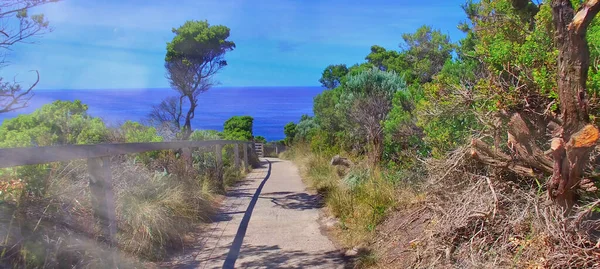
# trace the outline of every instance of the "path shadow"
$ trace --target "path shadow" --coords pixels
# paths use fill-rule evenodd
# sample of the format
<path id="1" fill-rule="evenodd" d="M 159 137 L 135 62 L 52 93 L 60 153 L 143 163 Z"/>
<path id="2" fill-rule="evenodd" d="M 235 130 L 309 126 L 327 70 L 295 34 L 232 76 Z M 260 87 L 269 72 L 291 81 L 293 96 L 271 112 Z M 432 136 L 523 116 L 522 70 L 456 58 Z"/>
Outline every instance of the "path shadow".
<path id="1" fill-rule="evenodd" d="M 338 251 L 314 252 L 309 252 L 297 250 L 283 250 L 277 245 L 248 245 L 244 244 L 240 254 L 239 259 L 235 264 L 235 268 L 312 268 L 316 267 L 325 268 L 353 268 L 349 259 Z M 215 269 L 220 268 L 230 268 L 232 267 L 223 266 L 222 262 L 227 254 L 223 254 L 202 260 L 198 260 L 185 264 L 180 264 L 174 267 L 179 269 L 198 268 L 198 267 Z M 228 249 L 226 245 L 223 249 Z M 210 266 L 205 265 L 210 264 Z"/>
<path id="2" fill-rule="evenodd" d="M 260 197 L 263 198 L 270 199 L 272 203 L 284 209 L 301 210 L 299 211 L 306 210 L 316 209 L 323 208 L 324 204 L 321 196 L 317 194 L 299 193 L 292 193 L 279 197 Z"/>
<path id="3" fill-rule="evenodd" d="M 342 253 L 338 251 L 315 252 L 313 253 L 297 250 L 285 251 L 276 245 L 266 246 L 268 245 L 260 245 L 256 246 L 250 245 L 245 245 L 241 254 L 240 262 L 236 263 L 236 267 L 245 268 L 254 268 L 258 267 L 265 268 L 311 268 L 319 266 L 329 268 L 338 267 L 353 268 L 348 265 L 346 260 Z"/>
<path id="4" fill-rule="evenodd" d="M 258 198 L 261 199 L 269 199 L 276 206 L 280 207 L 284 209 L 299 210 L 307 210 L 323 208 L 324 206 L 323 200 L 321 194 L 311 194 L 304 192 L 301 193 L 284 191 L 286 192 L 273 192 L 261 194 Z M 227 194 L 228 197 L 252 197 L 254 194 L 249 191 L 253 190 L 255 189 L 239 189 Z"/>

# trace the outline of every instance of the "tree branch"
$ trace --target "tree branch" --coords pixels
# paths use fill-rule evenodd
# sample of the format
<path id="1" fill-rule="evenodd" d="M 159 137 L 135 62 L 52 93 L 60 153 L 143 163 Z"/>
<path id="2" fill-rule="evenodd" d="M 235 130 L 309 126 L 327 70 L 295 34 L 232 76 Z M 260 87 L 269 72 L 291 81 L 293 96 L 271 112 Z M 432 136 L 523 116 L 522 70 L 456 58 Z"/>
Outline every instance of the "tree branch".
<path id="1" fill-rule="evenodd" d="M 585 34 L 587 28 L 597 14 L 600 10 L 600 1 L 596 0 L 589 0 L 584 2 L 581 7 L 577 12 L 574 17 L 571 23 L 569 24 L 568 29 L 574 32 L 579 35 Z"/>
<path id="2" fill-rule="evenodd" d="M 15 83 L 15 84 L 6 83 L 0 86 L 0 102 L 2 102 L 0 105 L 0 114 L 12 111 L 26 107 L 28 105 L 28 101 L 34 96 L 31 93 L 32 89 L 38 84 L 40 79 L 39 72 L 36 70 L 31 70 L 36 73 L 36 80 L 27 90 L 23 91 L 19 85 Z M 5 101 L 6 98 L 9 101 Z"/>

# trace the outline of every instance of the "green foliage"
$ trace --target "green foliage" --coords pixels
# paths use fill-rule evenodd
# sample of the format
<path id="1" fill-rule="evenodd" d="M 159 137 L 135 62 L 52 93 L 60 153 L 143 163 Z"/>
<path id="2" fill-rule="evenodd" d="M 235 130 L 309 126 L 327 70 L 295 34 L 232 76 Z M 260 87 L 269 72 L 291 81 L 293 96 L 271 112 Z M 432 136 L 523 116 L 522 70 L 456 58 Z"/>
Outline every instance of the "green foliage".
<path id="1" fill-rule="evenodd" d="M 314 98 L 313 105 L 313 109 L 315 121 L 321 131 L 319 135 L 319 140 L 324 142 L 322 146 L 327 145 L 344 144 L 339 138 L 345 137 L 344 128 L 347 122 L 347 120 L 343 113 L 340 109 L 336 109 L 336 105 L 339 101 L 342 90 L 341 86 L 331 90 L 325 90 Z"/>
<path id="2" fill-rule="evenodd" d="M 230 29 L 222 25 L 211 25 L 206 21 L 187 21 L 177 29 L 173 28 L 172 31 L 176 35 L 171 42 L 167 42 L 167 51 L 165 61 L 168 62 L 179 60 L 183 60 L 188 65 L 193 66 L 200 65 L 212 60 L 212 58 L 217 57 L 235 48 L 235 43 L 228 40 L 230 33 Z M 221 60 L 215 63 L 222 67 L 227 64 L 225 60 Z"/>
<path id="3" fill-rule="evenodd" d="M 265 137 L 261 136 L 257 136 L 255 138 L 254 136 L 254 140 L 257 142 L 262 143 L 264 143 L 262 144 L 267 143 L 267 141 Z"/>
<path id="4" fill-rule="evenodd" d="M 357 168 L 350 170 L 346 176 L 342 179 L 343 183 L 351 190 L 353 190 L 365 182 L 370 178 L 370 173 L 369 169 L 361 168 Z"/>
<path id="5" fill-rule="evenodd" d="M 295 139 L 301 141 L 309 141 L 317 130 L 318 126 L 314 118 L 307 115 L 303 115 L 300 122 L 296 125 L 296 134 Z"/>
<path id="6" fill-rule="evenodd" d="M 296 135 L 297 131 L 297 126 L 294 122 L 290 122 L 284 126 L 284 133 L 286 137 L 285 136 L 284 143 L 287 145 L 291 145 Z"/>
<path id="7" fill-rule="evenodd" d="M 367 63 L 359 63 L 348 68 L 347 74 L 314 99 L 314 132 L 308 136 L 300 135 L 300 123 L 296 128 L 297 137 L 304 137 L 306 144 L 294 145 L 292 156 L 305 166 L 302 170 L 316 188 L 325 193 L 327 204 L 333 214 L 340 218 L 340 227 L 351 240 L 357 240 L 359 230 L 372 231 L 390 206 L 405 199 L 406 195 L 400 192 L 403 186 L 422 179 L 423 175 L 439 173 L 422 165 L 422 157 L 446 158 L 449 152 L 469 144 L 473 137 L 489 142 L 494 141 L 494 149 L 509 154 L 506 136 L 511 114 L 520 113 L 535 134 L 536 142 L 544 150 L 549 149 L 550 123 L 555 123 L 561 112 L 557 86 L 557 65 L 558 51 L 555 45 L 555 34 L 551 1 L 492 0 L 488 1 L 468 1 L 462 6 L 468 18 L 458 26 L 466 36 L 456 44 L 451 43 L 447 35 L 428 26 L 422 26 L 414 32 L 403 34 L 401 49 L 397 51 L 374 45 L 365 59 Z M 586 84 L 590 117 L 598 124 L 600 113 L 600 19 L 594 18 L 586 32 L 590 50 L 590 67 Z M 361 161 L 343 177 L 347 171 L 337 171 L 326 165 L 330 156 L 339 153 L 360 159 L 375 149 L 379 142 L 382 149 L 382 160 L 364 170 L 360 170 Z M 576 11 L 584 1 L 571 0 Z M 311 148 L 306 157 L 296 151 Z M 417 200 L 421 199 L 411 194 L 408 199 Z M 382 173 L 377 169 L 391 169 Z"/>
<path id="8" fill-rule="evenodd" d="M 430 82 L 434 75 L 440 71 L 447 60 L 451 58 L 451 53 L 453 50 L 453 45 L 447 35 L 442 34 L 440 30 L 434 30 L 428 26 L 422 26 L 413 34 L 406 33 L 402 35 L 403 40 L 405 44 L 406 61 L 410 67 L 411 73 L 411 78 L 406 78 L 411 82 L 413 78 L 419 83 Z"/>
<path id="9" fill-rule="evenodd" d="M 382 47 L 374 44 L 371 48 L 371 52 L 366 57 L 367 62 L 373 65 L 383 71 L 392 70 L 396 72 L 401 72 L 408 69 L 408 64 L 402 59 L 406 56 L 396 51 L 389 50 L 389 51 Z"/>
<path id="10" fill-rule="evenodd" d="M 375 68 L 354 75 L 350 75 L 347 82 L 343 87 L 339 103 L 336 107 L 341 110 L 347 115 L 350 123 L 347 126 L 346 132 L 352 134 L 354 140 L 352 143 L 354 148 L 361 148 L 369 153 L 373 161 L 378 161 L 381 157 L 383 146 L 383 135 L 384 125 L 389 113 L 392 109 L 392 102 L 397 91 L 407 91 L 405 81 L 394 72 L 388 72 Z"/>
<path id="11" fill-rule="evenodd" d="M 215 140 L 219 140 L 222 139 L 223 134 L 218 131 L 214 130 L 195 130 L 190 136 L 190 140 L 195 141 Z"/>
<path id="12" fill-rule="evenodd" d="M 340 103 L 344 105 L 351 105 L 356 100 L 376 95 L 381 95 L 391 102 L 392 98 L 396 91 L 403 89 L 407 86 L 404 80 L 394 72 L 387 72 L 376 69 L 371 69 L 359 73 L 355 75 L 350 75 L 347 82 L 342 89 L 342 93 Z"/>
<path id="13" fill-rule="evenodd" d="M 67 101 L 56 101 L 50 104 L 45 105 L 39 109 L 30 114 L 23 114 L 11 119 L 7 119 L 0 127 L 0 147 L 15 147 L 44 146 L 64 144 L 94 144 L 104 142 L 108 139 L 108 130 L 101 119 L 92 117 L 87 114 L 88 107 L 77 100 L 73 102 Z"/>
<path id="14" fill-rule="evenodd" d="M 477 80 L 475 72 L 479 67 L 471 61 L 449 61 L 445 65 L 441 72 L 437 75 L 433 82 L 424 85 L 424 97 L 417 104 L 416 114 L 417 120 L 417 125 L 423 130 L 424 134 L 423 140 L 427 147 L 426 151 L 436 157 L 440 157 L 444 156 L 446 152 L 455 148 L 467 142 L 467 140 L 476 130 L 481 128 L 473 111 L 478 104 L 471 102 L 465 102 L 464 96 L 459 93 L 454 91 L 454 89 L 460 89 L 465 92 L 475 93 Z"/>
<path id="15" fill-rule="evenodd" d="M 145 126 L 139 123 L 131 121 L 127 121 L 121 125 L 120 129 L 123 133 L 124 139 L 125 137 L 125 142 L 129 143 L 142 142 L 163 142 L 163 137 L 159 136 L 155 128 L 151 127 Z"/>
<path id="16" fill-rule="evenodd" d="M 101 119 L 92 117 L 87 114 L 88 107 L 77 100 L 72 102 L 68 101 L 57 101 L 43 106 L 39 109 L 30 114 L 23 114 L 11 119 L 7 119 L 0 127 L 0 147 L 19 147 L 46 146 L 68 144 L 96 144 L 108 141 L 109 130 L 104 124 Z M 9 175 L 22 180 L 26 183 L 26 190 L 30 193 L 36 195 L 44 195 L 47 183 L 45 179 L 48 175 L 51 164 L 23 166 L 2 170 L 2 174 Z"/>
<path id="17" fill-rule="evenodd" d="M 339 65 L 330 65 L 323 71 L 321 79 L 319 81 L 322 85 L 322 86 L 327 88 L 329 89 L 333 89 L 337 87 L 341 84 L 341 80 L 349 71 L 345 64 L 341 64 Z"/>
<path id="18" fill-rule="evenodd" d="M 165 67 L 167 71 L 167 76 L 172 88 L 178 92 L 179 101 L 174 98 L 168 98 L 157 107 L 152 117 L 165 119 L 161 115 L 166 115 L 167 121 L 177 123 L 183 132 L 182 139 L 188 139 L 192 132 L 191 122 L 195 115 L 195 110 L 198 105 L 198 98 L 201 93 L 210 89 L 215 83 L 213 76 L 227 65 L 224 55 L 235 48 L 235 43 L 229 40 L 230 29 L 222 25 L 211 26 L 207 21 L 188 21 L 183 25 L 171 31 L 176 34 L 171 42 L 167 42 L 167 52 L 165 58 Z M 189 110 L 183 114 L 181 110 L 182 106 L 187 106 Z M 185 118 L 183 126 L 178 124 L 182 116 Z"/>
<path id="19" fill-rule="evenodd" d="M 383 71 L 393 71 L 406 79 L 409 83 L 424 83 L 430 81 L 435 74 L 439 72 L 446 61 L 451 58 L 451 54 L 454 48 L 447 35 L 442 34 L 440 30 L 434 30 L 428 26 L 422 26 L 414 33 L 406 33 L 402 35 L 404 44 L 402 51 L 391 51 L 377 45 L 371 46 L 371 52 L 366 56 L 366 60 L 373 65 Z"/>
<path id="20" fill-rule="evenodd" d="M 234 140 L 243 140 L 248 141 L 252 140 L 253 136 L 253 118 L 250 116 L 233 116 L 224 123 L 224 128 L 223 135 L 225 139 Z"/>

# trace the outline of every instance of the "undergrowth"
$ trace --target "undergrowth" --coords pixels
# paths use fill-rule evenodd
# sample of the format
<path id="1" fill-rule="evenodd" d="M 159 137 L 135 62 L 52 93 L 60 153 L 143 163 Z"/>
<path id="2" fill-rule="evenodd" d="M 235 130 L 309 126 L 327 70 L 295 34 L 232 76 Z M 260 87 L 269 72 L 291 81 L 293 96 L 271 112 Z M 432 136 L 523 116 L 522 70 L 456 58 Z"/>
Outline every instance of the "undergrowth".
<path id="1" fill-rule="evenodd" d="M 396 174 L 378 167 L 370 167 L 361 160 L 355 160 L 356 165 L 350 168 L 330 165 L 331 156 L 312 153 L 307 145 L 297 144 L 285 151 L 280 157 L 293 160 L 299 167 L 303 178 L 307 184 L 323 195 L 328 211 L 340 221 L 336 233 L 344 247 L 349 248 L 365 245 L 372 236 L 377 226 L 392 209 L 417 202 L 422 198 L 412 184 L 403 184 L 396 178 Z M 368 264 L 372 263 L 373 256 L 370 255 Z"/>
<path id="2" fill-rule="evenodd" d="M 0 267 L 25 268 L 104 268 L 110 259 L 108 249 L 98 238 L 98 231 L 95 227 L 88 183 L 90 179 L 85 160 L 41 166 L 20 167 L 36 173 L 20 173 L 19 169 L 3 169 L 0 178 L 2 182 L 2 202 L 0 206 L 0 234 L 2 242 L 0 250 Z M 214 152 L 195 152 L 193 167 L 189 167 L 174 151 L 160 151 L 151 158 L 146 155 L 117 156 L 111 158 L 111 165 L 118 230 L 117 238 L 120 266 L 124 268 L 146 268 L 145 262 L 162 260 L 170 253 L 183 247 L 185 235 L 201 223 L 209 220 L 209 216 L 215 212 L 215 192 L 213 187 L 217 173 L 214 167 Z M 233 167 L 232 155 L 225 153 L 223 179 L 226 188 L 245 176 L 243 170 Z M 37 175 L 28 179 L 25 175 Z"/>

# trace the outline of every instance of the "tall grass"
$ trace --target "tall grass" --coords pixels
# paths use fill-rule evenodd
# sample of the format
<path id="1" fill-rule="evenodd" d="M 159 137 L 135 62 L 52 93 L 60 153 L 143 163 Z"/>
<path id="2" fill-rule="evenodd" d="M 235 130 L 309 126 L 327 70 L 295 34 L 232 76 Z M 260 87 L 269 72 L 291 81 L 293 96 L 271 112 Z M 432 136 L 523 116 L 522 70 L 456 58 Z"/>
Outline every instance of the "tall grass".
<path id="1" fill-rule="evenodd" d="M 123 268 L 133 267 L 142 268 L 147 267 L 140 262 L 161 260 L 171 252 L 182 248 L 185 235 L 215 212 L 215 194 L 212 186 L 215 182 L 214 151 L 195 152 L 194 166 L 190 167 L 172 151 L 162 151 L 152 158 L 141 160 L 138 155 L 112 157 L 111 163 L 117 218 L 118 233 L 117 238 Z M 85 160 L 43 166 L 42 178 L 35 178 L 35 182 L 44 182 L 43 192 L 30 192 L 27 187 L 28 178 L 20 179 L 8 170 L 0 175 L 0 182 L 6 182 L 4 188 L 12 192 L 2 196 L 0 211 L 0 238 L 3 242 L 0 246 L 0 267 L 33 268 L 105 268 L 109 258 L 108 248 L 97 240 L 98 231 L 94 229 L 94 219 L 88 184 L 89 177 Z M 243 169 L 235 169 L 232 154 L 224 155 L 224 182 L 226 186 L 231 186 L 244 176 Z"/>
<path id="2" fill-rule="evenodd" d="M 356 165 L 348 170 L 330 165 L 331 156 L 312 153 L 306 144 L 298 144 L 284 152 L 280 157 L 293 160 L 299 167 L 302 175 L 307 184 L 323 195 L 328 211 L 334 216 L 340 220 L 337 232 L 342 244 L 346 247 L 353 247 L 365 243 L 371 236 L 378 224 L 385 219 L 387 213 L 393 208 L 400 205 L 405 205 L 417 201 L 419 197 L 414 189 L 397 183 L 403 181 L 396 179 L 394 175 L 375 167 L 369 167 L 360 160 L 355 160 Z"/>

